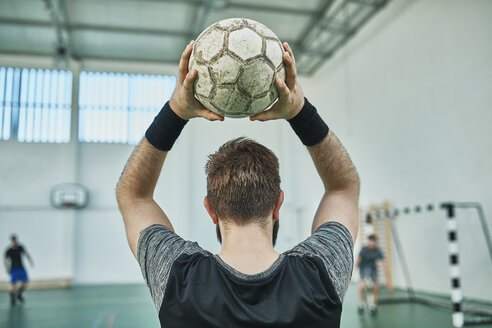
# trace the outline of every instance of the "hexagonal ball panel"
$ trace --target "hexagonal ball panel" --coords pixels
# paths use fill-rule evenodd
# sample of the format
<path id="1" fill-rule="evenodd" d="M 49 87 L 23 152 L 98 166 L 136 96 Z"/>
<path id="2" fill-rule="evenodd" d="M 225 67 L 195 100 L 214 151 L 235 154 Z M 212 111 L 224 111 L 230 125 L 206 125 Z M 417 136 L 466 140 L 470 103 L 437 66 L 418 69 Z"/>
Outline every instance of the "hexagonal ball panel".
<path id="1" fill-rule="evenodd" d="M 278 39 L 277 35 L 267 27 L 264 25 L 256 21 L 248 19 L 245 19 L 248 25 L 252 27 L 259 33 L 263 36 L 266 37 L 270 37 Z"/>
<path id="2" fill-rule="evenodd" d="M 248 111 L 250 100 L 246 95 L 242 94 L 239 90 L 227 87 L 218 87 L 215 95 L 212 100 L 212 102 L 218 110 L 219 114 L 225 115 L 229 117 L 244 117 L 249 116 Z"/>
<path id="3" fill-rule="evenodd" d="M 217 22 L 217 26 L 229 30 L 239 28 L 244 26 L 244 24 L 243 19 L 239 18 L 229 18 L 231 19 L 227 19 Z"/>
<path id="4" fill-rule="evenodd" d="M 218 110 L 211 102 L 209 98 L 199 97 L 197 97 L 198 99 L 205 107 L 213 112 L 221 114 Z"/>
<path id="5" fill-rule="evenodd" d="M 265 60 L 260 58 L 249 63 L 243 66 L 244 70 L 239 80 L 239 85 L 252 97 L 267 92 L 270 88 L 272 84 L 273 80 L 273 71 L 270 67 Z"/>
<path id="6" fill-rule="evenodd" d="M 247 96 L 243 94 L 236 89 L 230 97 L 228 107 L 229 105 L 229 111 L 228 116 L 233 117 L 245 117 L 249 116 L 248 110 L 249 108 L 250 98 Z"/>
<path id="7" fill-rule="evenodd" d="M 266 42 L 266 49 L 265 53 L 267 58 L 269 58 L 274 65 L 276 67 L 277 67 L 283 62 L 282 55 L 284 51 L 283 50 L 282 46 L 279 41 L 275 40 L 267 39 Z"/>
<path id="8" fill-rule="evenodd" d="M 214 85 L 209 73 L 207 66 L 205 65 L 195 63 L 191 68 L 197 70 L 197 77 L 194 83 L 194 91 L 197 96 L 209 97 L 211 91 Z"/>
<path id="9" fill-rule="evenodd" d="M 240 57 L 241 59 L 246 60 L 261 54 L 262 46 L 262 38 L 255 32 L 248 28 L 244 28 L 230 32 L 229 39 L 228 49 Z"/>
<path id="10" fill-rule="evenodd" d="M 216 91 L 215 96 L 210 100 L 222 116 L 223 115 L 225 114 L 227 110 L 227 105 L 232 92 L 233 91 L 229 88 L 223 88 L 218 87 Z"/>
<path id="11" fill-rule="evenodd" d="M 274 102 L 276 99 L 276 97 L 274 97 L 272 102 L 272 91 L 266 95 L 260 98 L 258 98 L 254 99 L 250 106 L 249 115 L 253 115 L 261 112 L 265 110 L 271 106 Z"/>
<path id="12" fill-rule="evenodd" d="M 209 32 L 203 33 L 202 37 L 196 41 L 196 43 L 194 47 L 192 57 L 197 61 L 205 62 L 210 60 L 211 58 L 215 56 L 223 49 L 224 43 L 225 31 L 218 30 L 212 27 Z"/>
<path id="13" fill-rule="evenodd" d="M 233 83 L 237 81 L 238 76 L 240 73 L 240 64 L 237 59 L 234 58 L 227 54 L 223 54 L 217 61 L 210 65 L 211 70 L 212 78 L 217 85 L 227 83 Z"/>

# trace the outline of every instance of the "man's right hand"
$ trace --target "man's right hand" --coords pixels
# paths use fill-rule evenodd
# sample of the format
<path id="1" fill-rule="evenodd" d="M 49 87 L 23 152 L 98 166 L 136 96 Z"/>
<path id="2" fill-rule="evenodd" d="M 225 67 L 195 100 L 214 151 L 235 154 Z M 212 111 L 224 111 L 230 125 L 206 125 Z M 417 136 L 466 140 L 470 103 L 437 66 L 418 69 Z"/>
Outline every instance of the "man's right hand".
<path id="1" fill-rule="evenodd" d="M 283 42 L 283 46 L 285 50 L 283 57 L 286 73 L 286 80 L 285 82 L 278 78 L 276 79 L 275 83 L 279 96 L 278 100 L 270 109 L 250 117 L 250 121 L 265 121 L 279 119 L 290 119 L 296 116 L 301 110 L 304 105 L 304 95 L 297 78 L 297 72 L 294 54 L 287 42 Z"/>

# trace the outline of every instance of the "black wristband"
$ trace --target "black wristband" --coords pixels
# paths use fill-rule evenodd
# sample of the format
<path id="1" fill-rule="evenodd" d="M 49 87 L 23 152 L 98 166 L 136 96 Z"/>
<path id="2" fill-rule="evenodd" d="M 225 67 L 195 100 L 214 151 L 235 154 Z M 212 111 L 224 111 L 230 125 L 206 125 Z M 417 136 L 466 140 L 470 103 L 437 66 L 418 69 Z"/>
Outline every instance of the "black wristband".
<path id="1" fill-rule="evenodd" d="M 181 118 L 172 110 L 168 101 L 164 106 L 146 131 L 145 136 L 151 145 L 160 150 L 165 151 L 169 151 L 179 136 L 182 130 L 188 121 Z"/>
<path id="2" fill-rule="evenodd" d="M 305 102 L 303 107 L 299 113 L 294 117 L 288 121 L 294 131 L 300 139 L 302 143 L 306 146 L 313 146 L 319 143 L 328 135 L 329 129 L 327 125 L 319 115 L 315 107 L 305 98 Z"/>

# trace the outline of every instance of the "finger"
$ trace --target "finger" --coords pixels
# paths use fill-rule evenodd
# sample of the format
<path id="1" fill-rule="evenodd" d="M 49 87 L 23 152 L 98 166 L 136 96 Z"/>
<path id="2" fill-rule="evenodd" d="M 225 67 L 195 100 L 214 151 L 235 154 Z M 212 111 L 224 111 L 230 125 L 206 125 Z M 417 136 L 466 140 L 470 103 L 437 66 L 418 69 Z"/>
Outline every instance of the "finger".
<path id="1" fill-rule="evenodd" d="M 201 109 L 199 110 L 198 111 L 198 115 L 210 121 L 215 121 L 219 120 L 220 121 L 224 121 L 224 117 L 211 111 L 207 109 Z"/>
<path id="2" fill-rule="evenodd" d="M 193 93 L 193 83 L 197 76 L 197 71 L 194 69 L 193 69 L 187 73 L 183 82 L 183 86 L 186 92 L 191 93 L 189 92 Z"/>
<path id="3" fill-rule="evenodd" d="M 178 69 L 178 84 L 182 84 L 188 72 L 189 58 L 191 54 L 193 48 L 193 44 L 194 42 L 192 39 L 185 48 L 181 56 Z"/>
<path id="4" fill-rule="evenodd" d="M 198 111 L 203 110 L 207 110 L 207 108 L 195 97 L 194 101 L 195 103 L 195 107 L 197 110 Z"/>
<path id="5" fill-rule="evenodd" d="M 291 49 L 289 44 L 286 42 L 283 43 L 285 51 L 287 51 L 292 58 L 294 63 L 295 65 L 296 63 L 295 57 L 292 50 L 293 49 Z"/>
<path id="6" fill-rule="evenodd" d="M 287 51 L 283 54 L 283 58 L 286 72 L 286 80 L 287 86 L 291 89 L 295 86 L 297 77 L 297 72 L 295 64 L 292 58 Z"/>
<path id="7" fill-rule="evenodd" d="M 250 117 L 250 120 L 253 121 L 265 121 L 272 120 L 280 118 L 278 115 L 278 112 L 274 110 L 274 107 L 270 108 L 272 109 L 267 110 Z"/>
<path id="8" fill-rule="evenodd" d="M 277 78 L 275 82 L 275 85 L 278 92 L 280 98 L 284 98 L 289 97 L 290 91 L 290 90 L 284 81 L 283 81 L 279 78 Z"/>

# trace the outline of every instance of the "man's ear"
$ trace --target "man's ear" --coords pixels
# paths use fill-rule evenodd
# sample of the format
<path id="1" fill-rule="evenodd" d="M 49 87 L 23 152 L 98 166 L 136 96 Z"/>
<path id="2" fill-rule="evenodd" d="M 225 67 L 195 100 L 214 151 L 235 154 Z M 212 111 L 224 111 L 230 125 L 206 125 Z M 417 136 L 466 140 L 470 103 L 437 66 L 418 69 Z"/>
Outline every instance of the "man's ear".
<path id="1" fill-rule="evenodd" d="M 211 204 L 210 203 L 207 196 L 205 196 L 204 201 L 204 205 L 208 213 L 212 219 L 214 223 L 214 224 L 218 224 L 218 218 L 216 214 L 212 208 Z"/>
<path id="2" fill-rule="evenodd" d="M 284 194 L 282 190 L 279 193 L 273 212 L 273 220 L 276 221 L 279 219 L 279 213 L 280 207 L 281 207 L 284 200 Z"/>

